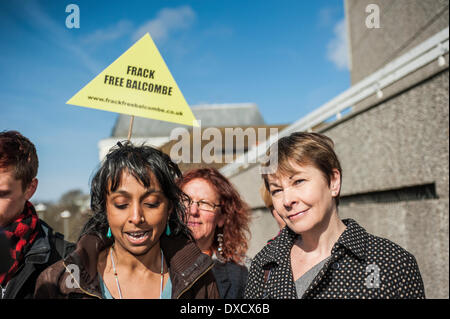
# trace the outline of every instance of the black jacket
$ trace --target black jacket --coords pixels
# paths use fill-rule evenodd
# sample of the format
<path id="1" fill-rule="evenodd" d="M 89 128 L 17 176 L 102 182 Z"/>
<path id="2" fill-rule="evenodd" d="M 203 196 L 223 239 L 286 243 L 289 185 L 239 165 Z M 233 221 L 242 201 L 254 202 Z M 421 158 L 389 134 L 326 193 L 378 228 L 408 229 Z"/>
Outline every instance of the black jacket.
<path id="1" fill-rule="evenodd" d="M 221 299 L 242 299 L 244 294 L 244 290 L 247 282 L 248 276 L 248 271 L 246 266 L 235 264 L 237 263 L 231 262 L 223 263 L 218 260 L 213 261 L 215 264 L 212 270 L 216 281 Z"/>
<path id="2" fill-rule="evenodd" d="M 49 266 L 61 259 L 63 255 L 68 253 L 73 249 L 73 245 L 65 241 L 62 234 L 58 233 L 54 233 L 51 227 L 41 220 L 39 220 L 37 237 L 28 251 L 25 255 L 23 260 L 15 274 L 3 289 L 0 293 L 0 299 L 31 299 L 34 295 L 36 281 L 41 272 Z"/>
<path id="3" fill-rule="evenodd" d="M 425 298 L 423 282 L 414 256 L 399 246 L 389 240 L 372 235 L 368 233 L 352 219 L 345 219 L 344 223 L 347 227 L 333 247 L 329 258 L 307 289 L 301 298 L 308 299 L 316 298 L 337 299 L 341 298 L 356 299 L 382 299 Z M 297 235 L 286 226 L 279 235 L 259 252 L 253 260 L 251 265 L 248 282 L 244 298 L 298 298 L 291 268 L 290 252 Z"/>

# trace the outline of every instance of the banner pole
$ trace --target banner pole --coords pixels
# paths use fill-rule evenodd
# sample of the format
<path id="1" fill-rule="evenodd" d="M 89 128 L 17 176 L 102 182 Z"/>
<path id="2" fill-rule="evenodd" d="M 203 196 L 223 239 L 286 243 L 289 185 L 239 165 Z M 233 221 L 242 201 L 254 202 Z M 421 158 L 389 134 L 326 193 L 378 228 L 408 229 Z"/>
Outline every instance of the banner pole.
<path id="1" fill-rule="evenodd" d="M 128 133 L 128 140 L 129 142 L 132 134 L 132 131 L 134 119 L 134 115 L 132 115 L 130 121 Z"/>

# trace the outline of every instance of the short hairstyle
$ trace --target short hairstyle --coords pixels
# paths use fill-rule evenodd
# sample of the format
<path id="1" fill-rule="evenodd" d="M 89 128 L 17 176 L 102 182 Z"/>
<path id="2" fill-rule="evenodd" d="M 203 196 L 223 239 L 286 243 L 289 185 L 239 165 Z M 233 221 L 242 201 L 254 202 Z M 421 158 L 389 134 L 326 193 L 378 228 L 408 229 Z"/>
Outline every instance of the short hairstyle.
<path id="1" fill-rule="evenodd" d="M 17 131 L 2 131 L 0 134 L 0 168 L 4 168 L 12 166 L 14 170 L 16 179 L 22 181 L 22 188 L 24 191 L 27 187 L 36 176 L 38 171 L 39 164 L 35 146 L 30 140 Z"/>
<path id="2" fill-rule="evenodd" d="M 342 169 L 338 158 L 334 150 L 334 142 L 328 137 L 320 133 L 296 132 L 288 136 L 282 137 L 269 148 L 266 155 L 270 157 L 277 155 L 278 168 L 275 174 L 293 174 L 294 171 L 290 163 L 293 162 L 302 165 L 312 165 L 322 172 L 328 183 L 330 185 L 334 169 L 338 169 L 342 183 Z M 269 189 L 268 179 L 267 178 L 268 174 L 262 174 L 266 188 Z M 339 194 L 335 197 L 336 207 L 339 203 Z M 276 154 L 271 154 L 271 152 L 276 152 Z"/>
<path id="3" fill-rule="evenodd" d="M 243 264 L 248 247 L 248 241 L 250 234 L 248 225 L 250 220 L 250 210 L 247 204 L 241 198 L 237 191 L 228 180 L 217 170 L 213 168 L 201 168 L 188 171 L 184 173 L 183 178 L 179 182 L 180 189 L 194 179 L 202 179 L 208 182 L 217 193 L 221 204 L 221 212 L 225 217 L 223 229 L 216 229 L 212 246 L 213 251 L 217 254 L 218 242 L 217 237 L 217 233 L 223 231 L 223 256 L 225 260 Z"/>
<path id="4" fill-rule="evenodd" d="M 154 174 L 163 192 L 172 208 L 172 212 L 169 218 L 169 225 L 173 235 L 184 234 L 189 238 L 193 239 L 190 231 L 186 224 L 186 214 L 182 199 L 183 194 L 176 183 L 176 179 L 181 177 L 181 172 L 176 164 L 171 160 L 169 156 L 158 150 L 150 146 L 145 145 L 137 146 L 128 141 L 120 142 L 110 150 L 102 162 L 100 167 L 96 172 L 91 182 L 91 208 L 93 215 L 83 228 L 80 238 L 87 233 L 95 234 L 104 239 L 107 234 L 109 226 L 106 213 L 106 200 L 109 193 L 116 190 L 120 186 L 122 174 L 125 171 L 131 174 L 147 188 L 151 187 L 151 181 L 150 172 Z"/>

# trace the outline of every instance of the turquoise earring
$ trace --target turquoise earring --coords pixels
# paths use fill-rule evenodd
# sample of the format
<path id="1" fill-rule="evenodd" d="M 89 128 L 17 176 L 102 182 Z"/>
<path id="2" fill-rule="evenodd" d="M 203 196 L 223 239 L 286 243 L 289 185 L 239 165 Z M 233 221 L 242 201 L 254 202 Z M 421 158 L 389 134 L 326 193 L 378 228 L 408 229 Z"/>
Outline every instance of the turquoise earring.
<path id="1" fill-rule="evenodd" d="M 168 223 L 167 222 L 166 232 L 165 232 L 167 236 L 170 236 L 171 235 L 171 231 Z"/>
<path id="2" fill-rule="evenodd" d="M 108 227 L 107 238 L 111 238 L 112 236 L 111 230 L 110 227 Z"/>

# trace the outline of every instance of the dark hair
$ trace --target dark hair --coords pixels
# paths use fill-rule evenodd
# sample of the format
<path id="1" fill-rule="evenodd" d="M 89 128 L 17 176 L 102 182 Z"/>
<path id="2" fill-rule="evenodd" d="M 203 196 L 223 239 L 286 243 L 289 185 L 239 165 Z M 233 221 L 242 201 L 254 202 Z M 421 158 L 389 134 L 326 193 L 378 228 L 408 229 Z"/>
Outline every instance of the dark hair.
<path id="1" fill-rule="evenodd" d="M 13 166 L 15 173 L 15 178 L 22 181 L 22 188 L 24 191 L 27 187 L 36 176 L 38 171 L 38 165 L 39 165 L 35 147 L 31 141 L 20 133 L 16 131 L 4 131 L 0 133 L 0 168 L 5 168 L 9 166 Z"/>
<path id="2" fill-rule="evenodd" d="M 202 179 L 208 182 L 217 193 L 221 204 L 221 213 L 225 215 L 225 220 L 223 228 L 223 257 L 228 261 L 232 260 L 237 263 L 243 263 L 248 247 L 247 241 L 250 234 L 248 225 L 250 218 L 250 211 L 248 206 L 241 198 L 239 194 L 228 180 L 220 172 L 213 168 L 202 168 L 192 170 L 185 173 L 182 180 L 179 180 L 179 185 L 182 189 L 186 184 L 195 179 Z M 217 253 L 218 243 L 217 238 L 217 234 L 220 230 L 216 228 L 212 247 L 213 251 Z"/>
<path id="3" fill-rule="evenodd" d="M 163 192 L 172 208 L 172 212 L 169 218 L 169 224 L 172 234 L 175 235 L 182 233 L 192 239 L 191 233 L 186 224 L 186 214 L 182 199 L 183 194 L 176 184 L 176 179 L 181 177 L 181 173 L 177 165 L 171 160 L 169 156 L 154 148 L 146 145 L 136 146 L 127 140 L 112 147 L 95 174 L 91 182 L 91 208 L 93 215 L 83 228 L 80 238 L 84 235 L 90 233 L 96 234 L 105 239 L 109 227 L 106 214 L 106 202 L 107 194 L 115 190 L 119 187 L 121 180 L 122 172 L 127 171 L 147 188 L 151 185 L 151 177 L 149 173 L 152 172 L 158 181 Z"/>
<path id="4" fill-rule="evenodd" d="M 330 186 L 333 169 L 337 169 L 340 173 L 341 183 L 342 181 L 342 169 L 338 158 L 334 150 L 334 142 L 328 137 L 319 133 L 295 132 L 288 136 L 282 137 L 269 148 L 266 155 L 270 157 L 276 155 L 278 156 L 277 160 L 278 166 L 276 174 L 286 174 L 293 173 L 293 169 L 290 163 L 292 161 L 301 165 L 312 165 L 321 171 Z M 269 189 L 267 174 L 262 174 L 266 188 Z M 339 205 L 340 190 L 338 194 L 335 198 L 336 206 Z M 276 154 L 269 154 L 272 152 L 276 152 Z"/>

